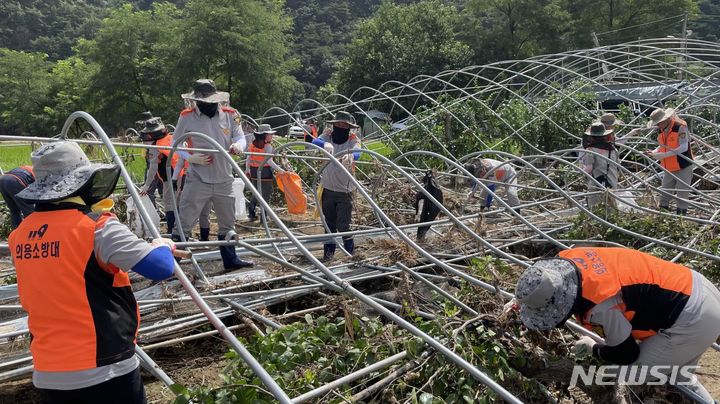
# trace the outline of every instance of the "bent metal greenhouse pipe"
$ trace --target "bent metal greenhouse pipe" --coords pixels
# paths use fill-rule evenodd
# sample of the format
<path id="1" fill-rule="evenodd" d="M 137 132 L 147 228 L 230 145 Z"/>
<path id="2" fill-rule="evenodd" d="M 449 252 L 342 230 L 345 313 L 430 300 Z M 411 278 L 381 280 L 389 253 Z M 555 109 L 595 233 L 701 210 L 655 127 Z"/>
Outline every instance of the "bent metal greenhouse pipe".
<path id="1" fill-rule="evenodd" d="M 275 381 L 252 355 L 215 314 L 209 306 L 202 298 L 177 263 L 175 263 L 175 275 L 183 287 L 203 313 L 213 325 L 230 344 L 271 392 L 276 399 L 283 403 L 289 403 L 290 399 Z M 120 169 L 122 177 L 127 184 L 132 184 L 132 178 L 123 163 L 106 133 L 93 117 L 86 112 L 76 111 L 69 116 L 65 123 L 61 132 L 63 138 L 76 119 L 81 118 L 88 122 L 100 137 L 110 153 L 114 162 Z M 136 189 L 128 185 L 128 191 L 138 207 L 142 219 L 154 238 L 158 238 L 161 236 L 143 205 Z M 232 160 L 229 154 L 223 150 L 221 154 L 226 158 Z M 221 150 L 217 142 L 214 146 Z"/>
<path id="2" fill-rule="evenodd" d="M 332 281 L 342 288 L 344 292 L 356 298 L 391 320 L 414 335 L 422 339 L 428 344 L 469 373 L 476 379 L 487 386 L 508 402 L 521 404 L 520 400 L 473 365 L 403 318 L 386 308 L 375 299 L 364 294 L 331 271 L 310 252 L 295 236 L 263 198 L 259 191 L 255 189 L 249 179 L 234 160 L 217 142 L 208 138 L 209 142 L 221 152 L 222 157 L 228 160 L 246 186 L 283 233 L 288 237 L 302 254 Z M 322 148 L 305 142 L 290 142 L 280 147 L 289 147 L 298 145 L 311 146 L 318 150 L 343 170 L 346 175 L 351 176 L 338 160 Z M 413 246 L 426 255 L 428 259 L 434 260 L 442 266 L 442 262 L 438 260 L 418 246 L 412 240 L 407 239 Z M 384 213 L 380 212 L 386 222 L 392 226 L 396 226 Z M 364 197 L 369 198 L 363 189 L 359 188 Z M 396 227 L 396 232 L 401 232 Z"/>

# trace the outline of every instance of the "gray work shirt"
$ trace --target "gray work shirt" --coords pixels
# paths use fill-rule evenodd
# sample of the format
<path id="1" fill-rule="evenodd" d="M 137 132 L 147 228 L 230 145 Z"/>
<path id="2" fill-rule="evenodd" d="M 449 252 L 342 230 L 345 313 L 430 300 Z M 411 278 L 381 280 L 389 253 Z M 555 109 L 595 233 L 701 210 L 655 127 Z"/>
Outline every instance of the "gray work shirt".
<path id="1" fill-rule="evenodd" d="M 174 137 L 176 139 L 188 132 L 197 132 L 208 135 L 224 149 L 229 152 L 230 145 L 236 142 L 240 143 L 240 151 L 246 148 L 245 135 L 241 127 L 239 113 L 234 109 L 227 107 L 220 107 L 215 115 L 211 118 L 199 112 L 197 108 L 183 110 L 178 120 Z M 233 171 L 230 162 L 214 153 L 212 161 L 209 165 L 205 166 L 194 164 L 190 164 L 189 170 L 196 172 L 203 182 L 213 184 L 233 181 Z M 203 138 L 190 136 L 187 140 L 187 146 L 191 148 L 216 149 Z"/>
<path id="2" fill-rule="evenodd" d="M 607 150 L 593 147 L 589 147 L 585 150 L 592 152 L 594 152 L 602 156 L 591 153 L 582 153 L 582 164 L 585 166 L 592 166 L 591 176 L 596 179 L 604 175 L 613 188 L 617 187 L 619 174 L 618 165 L 612 163 L 612 162 L 619 163 L 618 152 L 617 150 Z"/>
<path id="3" fill-rule="evenodd" d="M 340 169 L 336 164 L 330 163 L 322 173 L 321 184 L 323 188 L 331 191 L 348 193 L 354 191 L 355 187 L 352 182 L 351 178 Z M 332 143 L 331 134 L 324 134 L 318 137 L 325 142 L 331 142 L 334 148 L 334 153 L 337 154 L 347 150 L 360 148 L 360 142 L 356 135 L 350 135 L 350 138 L 343 144 Z"/>
<path id="4" fill-rule="evenodd" d="M 94 234 L 94 253 L 96 258 L 101 266 L 112 265 L 122 270 L 127 271 L 131 269 L 156 247 L 137 237 L 130 229 L 115 218 L 111 218 L 106 221 L 104 226 L 97 229 Z M 65 390 L 73 390 L 92 386 L 129 373 L 139 366 L 139 362 L 136 356 L 115 363 L 86 370 L 62 372 L 33 371 L 33 383 L 35 387 L 44 389 Z"/>

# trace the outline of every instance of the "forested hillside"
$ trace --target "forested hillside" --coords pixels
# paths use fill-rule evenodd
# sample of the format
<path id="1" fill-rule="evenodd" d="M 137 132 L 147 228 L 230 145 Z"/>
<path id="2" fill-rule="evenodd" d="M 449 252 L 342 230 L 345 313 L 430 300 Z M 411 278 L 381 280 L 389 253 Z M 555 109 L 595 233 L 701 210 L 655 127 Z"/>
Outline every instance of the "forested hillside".
<path id="1" fill-rule="evenodd" d="M 219 0 L 212 2 L 196 0 L 176 0 L 171 2 L 107 0 L 4 0 L 0 8 L 0 133 L 53 135 L 69 112 L 78 109 L 88 110 L 107 126 L 116 130 L 130 125 L 140 111 L 150 109 L 172 121 L 181 105 L 179 94 L 188 90 L 196 77 L 210 77 L 231 94 L 233 105 L 247 113 L 260 116 L 271 105 L 291 107 L 300 99 L 339 91 L 348 94 L 363 86 L 376 87 L 388 80 L 405 81 L 419 74 L 434 74 L 445 69 L 593 46 L 592 31 L 602 45 L 643 38 L 681 35 L 686 13 L 690 38 L 716 40 L 720 35 L 720 0 L 666 0 L 660 8 L 656 3 L 637 0 L 468 0 L 464 1 L 294 0 Z"/>

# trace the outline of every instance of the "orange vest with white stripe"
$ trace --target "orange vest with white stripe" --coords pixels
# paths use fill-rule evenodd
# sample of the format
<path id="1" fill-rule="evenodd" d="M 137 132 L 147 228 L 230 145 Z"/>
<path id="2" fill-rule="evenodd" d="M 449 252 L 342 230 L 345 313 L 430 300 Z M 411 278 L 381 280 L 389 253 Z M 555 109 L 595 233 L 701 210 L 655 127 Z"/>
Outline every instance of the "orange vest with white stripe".
<path id="1" fill-rule="evenodd" d="M 635 339 L 642 340 L 656 334 L 658 330 L 669 328 L 673 325 L 684 308 L 692 292 L 692 274 L 690 269 L 681 265 L 669 262 L 635 250 L 622 248 L 576 248 L 559 252 L 559 256 L 573 261 L 579 269 L 582 280 L 581 293 L 583 314 L 577 318 L 585 327 L 592 330 L 592 326 L 589 321 L 590 312 L 594 306 L 619 294 L 622 298 L 623 304 L 619 309 L 632 326 L 632 335 Z"/>
<path id="2" fill-rule="evenodd" d="M 659 149 L 661 153 L 667 152 L 673 149 L 677 149 L 680 145 L 679 138 L 679 131 L 681 127 L 688 126 L 686 122 L 678 118 L 672 118 L 667 131 L 661 131 L 658 137 Z M 663 167 L 670 172 L 675 172 L 685 168 L 691 165 L 691 161 L 693 157 L 691 148 L 690 139 L 688 139 L 688 150 L 680 155 L 673 155 L 663 159 L 660 162 Z"/>
<path id="3" fill-rule="evenodd" d="M 90 212 L 84 206 L 72 205 L 72 209 L 64 207 L 48 211 L 36 211 L 27 217 L 11 235 L 8 240 L 16 270 L 20 303 L 28 315 L 28 326 L 32 337 L 30 347 L 35 369 L 48 372 L 86 370 L 118 362 L 132 357 L 139 323 L 139 310 L 132 291 L 128 274 L 113 266 L 99 263 L 94 254 L 94 232 L 115 215 L 109 213 L 99 214 Z"/>

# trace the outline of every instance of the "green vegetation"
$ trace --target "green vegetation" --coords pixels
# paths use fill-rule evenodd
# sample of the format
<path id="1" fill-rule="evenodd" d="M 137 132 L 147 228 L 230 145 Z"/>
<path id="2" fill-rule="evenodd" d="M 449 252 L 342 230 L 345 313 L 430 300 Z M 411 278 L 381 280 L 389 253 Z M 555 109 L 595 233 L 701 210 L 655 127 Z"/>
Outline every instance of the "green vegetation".
<path id="1" fill-rule="evenodd" d="M 692 247 L 705 252 L 716 255 L 720 253 L 720 240 L 714 227 L 699 233 L 699 224 L 684 220 L 680 217 L 661 217 L 654 215 L 639 213 L 624 213 L 614 209 L 605 209 L 600 207 L 594 213 L 611 223 L 630 231 L 665 241 L 676 245 L 689 246 L 688 234 L 700 234 L 699 238 Z M 651 243 L 590 219 L 585 214 L 581 214 L 576 217 L 567 233 L 567 237 L 571 239 L 590 240 L 603 240 L 617 243 L 629 248 L 640 249 L 666 260 L 671 260 L 678 254 L 677 250 L 658 245 L 654 245 L 649 248 L 645 247 Z M 677 262 L 696 270 L 715 282 L 720 281 L 720 262 L 685 253 Z"/>

